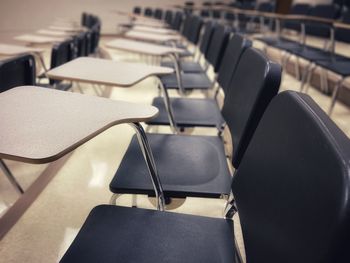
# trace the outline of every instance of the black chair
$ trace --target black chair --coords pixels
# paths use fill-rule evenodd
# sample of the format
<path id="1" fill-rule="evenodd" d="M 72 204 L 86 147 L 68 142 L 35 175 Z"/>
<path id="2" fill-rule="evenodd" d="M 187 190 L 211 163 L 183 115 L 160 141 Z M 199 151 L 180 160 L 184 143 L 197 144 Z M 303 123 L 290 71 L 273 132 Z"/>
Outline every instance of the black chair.
<path id="1" fill-rule="evenodd" d="M 204 99 L 174 98 L 170 99 L 169 103 L 172 108 L 174 123 L 177 129 L 182 129 L 190 127 L 217 127 L 221 132 L 224 125 L 224 121 L 219 107 L 216 101 L 216 96 L 214 98 Z M 229 91 L 230 81 L 242 54 L 245 50 L 247 48 L 251 46 L 251 41 L 245 39 L 236 33 L 230 40 L 226 48 L 218 73 L 217 83 L 223 90 L 225 94 Z M 158 116 L 146 123 L 149 125 L 169 125 L 172 123 L 169 119 L 167 108 L 163 98 L 161 96 L 153 99 L 152 105 L 158 108 L 159 112 Z M 216 95 L 218 94 L 217 90 Z"/>
<path id="2" fill-rule="evenodd" d="M 20 56 L 0 61 L 0 92 L 6 91 L 14 87 L 28 85 L 36 85 L 36 73 L 35 58 L 31 55 L 28 54 Z"/>
<path id="3" fill-rule="evenodd" d="M 166 23 L 166 24 L 171 25 L 173 20 L 173 12 L 171 10 L 167 10 L 165 13 L 164 20 Z"/>
<path id="4" fill-rule="evenodd" d="M 163 14 L 163 10 L 158 8 L 157 7 L 154 11 L 153 15 L 154 17 L 155 18 L 159 20 L 162 20 Z"/>
<path id="5" fill-rule="evenodd" d="M 200 63 L 201 58 L 207 54 L 210 42 L 212 41 L 212 37 L 215 29 L 217 26 L 216 22 L 210 21 L 205 24 L 205 26 L 204 31 L 199 48 L 200 54 L 198 57 L 197 61 L 180 60 L 179 63 L 179 68 L 182 72 L 189 73 L 202 73 L 206 71 L 207 70 L 203 68 Z M 162 66 L 175 68 L 175 66 L 173 62 L 169 61 L 160 62 Z"/>
<path id="6" fill-rule="evenodd" d="M 57 67 L 72 60 L 72 59 L 76 58 L 76 41 L 73 39 L 69 39 L 62 42 L 54 44 L 52 48 L 51 54 L 51 58 L 50 69 L 56 68 Z M 38 84 L 39 86 L 48 87 L 53 87 L 62 90 L 68 90 L 72 87 L 71 83 L 67 83 L 67 84 L 64 83 L 60 80 L 49 79 L 49 83 L 47 84 L 40 83 Z M 46 78 L 46 74 L 42 74 L 42 75 L 38 77 L 40 81 L 41 80 Z"/>
<path id="7" fill-rule="evenodd" d="M 211 81 L 205 73 L 181 73 L 179 74 L 173 74 L 164 76 L 160 78 L 161 82 L 165 89 L 175 89 L 181 92 L 190 91 L 195 89 L 204 90 L 208 90 L 212 88 L 215 82 Z M 219 25 L 215 30 L 212 37 L 213 41 L 210 43 L 206 57 L 207 62 L 211 64 L 216 74 L 218 72 L 222 57 L 226 47 L 231 29 L 227 27 Z"/>
<path id="8" fill-rule="evenodd" d="M 230 189 L 231 175 L 227 165 L 227 161 L 222 139 L 218 136 L 197 136 L 162 134 L 154 134 L 148 133 L 147 136 L 154 155 L 154 159 L 161 177 L 164 193 L 167 198 L 176 197 L 184 198 L 189 196 L 217 198 L 229 195 Z M 265 55 L 253 48 L 248 48 L 242 55 L 230 84 L 229 90 L 226 94 L 222 114 L 230 131 L 233 142 L 232 165 L 237 168 L 254 131 L 258 124 L 262 115 L 270 101 L 277 93 L 279 88 L 281 72 L 280 66 L 268 60 Z M 110 185 L 110 190 L 114 193 L 111 202 L 120 194 L 126 193 L 131 194 L 141 194 L 154 195 L 152 185 L 147 179 L 147 168 L 144 163 L 139 161 L 143 158 L 138 146 L 136 137 L 133 137 L 125 155 Z"/>
<path id="9" fill-rule="evenodd" d="M 75 44 L 77 50 L 76 51 L 76 56 L 78 57 L 87 56 L 88 54 L 87 48 L 88 44 L 87 42 L 89 41 L 88 32 L 82 32 L 75 36 L 75 38 L 74 38 L 76 43 Z"/>
<path id="10" fill-rule="evenodd" d="M 133 8 L 133 13 L 136 14 L 140 15 L 142 10 L 141 7 L 136 6 L 136 7 Z"/>
<path id="11" fill-rule="evenodd" d="M 350 147 L 348 138 L 338 128 L 307 95 L 287 91 L 278 95 L 271 103 L 265 113 L 253 137 L 239 168 L 235 174 L 232 185 L 236 205 L 230 205 L 225 219 L 189 215 L 106 205 L 97 206 L 92 210 L 74 241 L 61 260 L 60 263 L 83 262 L 89 263 L 96 262 L 113 263 L 117 260 L 121 262 L 201 262 L 205 263 L 220 262 L 238 262 L 233 228 L 232 215 L 238 209 L 244 240 L 247 262 L 270 262 L 274 263 L 287 262 L 313 263 L 320 262 L 330 263 L 337 262 L 342 263 L 349 262 L 350 226 L 349 171 Z"/>
<path id="12" fill-rule="evenodd" d="M 180 31 L 184 18 L 184 16 L 182 12 L 176 12 L 173 20 L 172 21 L 171 26 L 170 24 L 171 29 L 175 30 Z"/>
<path id="13" fill-rule="evenodd" d="M 150 7 L 146 7 L 148 8 L 145 8 L 144 12 L 144 16 L 148 17 L 152 17 L 153 15 L 153 11 Z"/>

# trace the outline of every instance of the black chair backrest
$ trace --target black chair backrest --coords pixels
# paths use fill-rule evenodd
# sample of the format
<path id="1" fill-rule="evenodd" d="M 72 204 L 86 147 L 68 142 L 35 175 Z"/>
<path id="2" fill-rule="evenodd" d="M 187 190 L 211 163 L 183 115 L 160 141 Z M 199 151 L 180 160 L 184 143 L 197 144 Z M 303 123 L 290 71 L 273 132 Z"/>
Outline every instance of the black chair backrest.
<path id="1" fill-rule="evenodd" d="M 68 62 L 76 57 L 76 50 L 75 41 L 74 39 L 70 39 L 65 41 L 55 44 L 52 49 L 51 54 L 51 61 L 50 68 L 52 69 L 61 65 Z M 61 82 L 56 80 L 50 79 L 50 85 Z"/>
<path id="2" fill-rule="evenodd" d="M 240 34 L 235 34 L 229 41 L 225 50 L 221 63 L 218 73 L 218 77 L 217 80 L 219 84 L 223 89 L 226 95 L 230 86 L 230 82 L 233 76 L 241 56 L 247 48 L 252 46 L 252 42 L 250 40 L 243 38 Z"/>
<path id="3" fill-rule="evenodd" d="M 26 85 L 35 85 L 36 81 L 36 73 L 35 58 L 31 55 L 28 54 L 0 61 L 0 93 L 10 89 L 14 87 Z"/>
<path id="4" fill-rule="evenodd" d="M 181 30 L 181 34 L 186 38 L 188 38 L 190 34 L 191 27 L 191 23 L 194 18 L 194 16 L 190 15 L 186 15 L 188 16 L 185 16 L 182 29 Z"/>
<path id="5" fill-rule="evenodd" d="M 201 30 L 203 23 L 202 19 L 200 17 L 196 16 L 192 16 L 191 20 L 190 18 L 189 29 L 186 36 L 188 41 L 195 45 L 198 43 L 200 36 Z"/>
<path id="6" fill-rule="evenodd" d="M 338 17 L 339 13 L 339 7 L 336 5 L 330 4 L 332 5 L 317 5 L 313 8 L 310 11 L 309 15 L 312 16 L 330 19 L 335 19 Z M 307 23 L 306 26 L 306 34 L 320 37 L 329 38 L 330 36 L 330 31 L 329 26 L 323 24 L 313 23 Z"/>
<path id="7" fill-rule="evenodd" d="M 281 65 L 271 62 L 263 53 L 253 48 L 247 48 L 241 56 L 225 96 L 222 114 L 230 131 L 233 144 L 232 164 L 235 168 L 239 167 L 240 162 L 245 152 L 257 126 L 266 108 L 272 99 L 277 93 L 279 89 L 281 77 Z"/>
<path id="8" fill-rule="evenodd" d="M 263 2 L 257 5 L 257 10 L 261 12 L 270 13 L 275 12 L 276 8 L 276 7 L 275 3 L 267 2 Z M 253 19 L 255 23 L 259 23 L 260 22 L 260 18 L 257 17 Z M 270 21 L 270 19 L 264 19 L 264 21 Z"/>
<path id="9" fill-rule="evenodd" d="M 243 9 L 244 10 L 254 10 L 255 8 L 255 3 L 248 1 L 246 1 L 242 3 L 239 8 Z M 238 14 L 238 18 L 240 22 L 244 23 L 249 21 L 251 18 L 250 16 L 243 14 Z"/>
<path id="10" fill-rule="evenodd" d="M 151 8 L 147 7 L 146 9 L 145 7 L 144 14 L 144 15 L 148 17 L 152 17 L 153 13 L 153 10 Z"/>
<path id="11" fill-rule="evenodd" d="M 311 7 L 309 4 L 299 3 L 301 4 L 296 4 L 291 7 L 290 14 L 297 15 L 307 15 L 310 13 Z M 300 32 L 301 30 L 301 26 L 300 22 L 292 21 L 285 21 L 284 24 L 284 28 L 285 28 L 298 31 Z"/>
<path id="12" fill-rule="evenodd" d="M 76 48 L 76 56 L 79 57 L 86 56 L 87 50 L 87 43 L 88 39 L 87 32 L 83 32 L 75 36 Z"/>
<path id="13" fill-rule="evenodd" d="M 226 27 L 222 25 L 218 25 L 214 30 L 213 35 L 208 48 L 208 51 L 205 55 L 206 60 L 213 66 L 215 72 L 219 71 L 218 70 L 228 41 L 231 30 L 229 27 Z"/>
<path id="14" fill-rule="evenodd" d="M 336 40 L 343 42 L 350 43 L 350 30 L 348 29 L 336 28 L 335 35 Z M 347 9 L 342 12 L 341 22 L 345 23 L 350 24 L 350 10 Z"/>
<path id="15" fill-rule="evenodd" d="M 101 25 L 98 23 L 94 25 L 91 30 L 91 39 L 90 54 L 96 52 L 99 42 L 100 37 L 100 33 Z"/>
<path id="16" fill-rule="evenodd" d="M 165 22 L 169 25 L 171 25 L 173 20 L 173 12 L 169 10 L 168 9 L 165 13 L 165 17 L 164 18 Z"/>
<path id="17" fill-rule="evenodd" d="M 177 12 L 176 11 L 175 16 L 172 22 L 171 27 L 174 30 L 180 31 L 182 23 L 183 23 L 184 17 L 182 16 L 184 16 L 182 12 Z"/>
<path id="18" fill-rule="evenodd" d="M 140 15 L 142 10 L 141 7 L 136 6 L 136 7 L 133 8 L 133 13 L 136 14 Z"/>
<path id="19" fill-rule="evenodd" d="M 200 46 L 199 48 L 202 54 L 206 54 L 214 32 L 215 27 L 217 27 L 217 24 L 213 21 L 209 21 L 205 24 L 204 28 L 204 32 L 201 41 Z"/>
<path id="20" fill-rule="evenodd" d="M 83 11 L 81 18 L 81 24 L 82 26 L 86 26 L 87 24 L 87 22 L 89 14 L 88 14 L 84 12 Z"/>
<path id="21" fill-rule="evenodd" d="M 163 16 L 163 12 L 162 9 L 157 8 L 157 10 L 156 8 L 153 15 L 154 17 L 155 18 L 159 20 L 161 20 Z"/>
<path id="22" fill-rule="evenodd" d="M 350 149 L 349 140 L 311 98 L 307 95 L 291 91 L 287 91 L 278 95 L 270 104 L 257 128 L 241 163 L 233 178 L 232 188 L 238 209 L 243 232 L 247 262 L 289 262 L 310 263 L 322 262 L 326 263 L 337 262 L 341 263 L 350 262 L 349 251 L 350 236 L 349 171 Z"/>

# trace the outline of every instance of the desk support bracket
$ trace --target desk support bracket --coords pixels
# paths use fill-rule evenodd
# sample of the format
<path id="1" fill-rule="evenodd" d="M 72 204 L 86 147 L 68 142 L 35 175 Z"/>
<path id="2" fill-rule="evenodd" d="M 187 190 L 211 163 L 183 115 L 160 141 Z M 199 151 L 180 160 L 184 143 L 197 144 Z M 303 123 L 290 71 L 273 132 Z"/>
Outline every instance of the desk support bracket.
<path id="1" fill-rule="evenodd" d="M 132 123 L 131 126 L 135 129 L 140 147 L 141 149 L 151 178 L 155 193 L 157 202 L 157 210 L 162 211 L 164 211 L 165 207 L 165 201 L 164 197 L 163 190 L 161 183 L 156 166 L 152 152 L 145 132 L 142 126 L 138 123 Z"/>

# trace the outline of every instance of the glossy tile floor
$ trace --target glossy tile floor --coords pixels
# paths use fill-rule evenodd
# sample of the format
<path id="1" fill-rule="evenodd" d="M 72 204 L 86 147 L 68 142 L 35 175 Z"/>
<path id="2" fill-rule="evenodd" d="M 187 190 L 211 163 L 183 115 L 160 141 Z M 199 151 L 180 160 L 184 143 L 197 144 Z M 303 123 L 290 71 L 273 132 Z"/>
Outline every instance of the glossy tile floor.
<path id="1" fill-rule="evenodd" d="M 62 167 L 37 199 L 14 226 L 0 242 L 0 262 L 58 262 L 74 238 L 89 212 L 95 206 L 101 204 L 107 204 L 111 195 L 108 189 L 108 185 L 122 158 L 133 134 L 132 128 L 127 125 L 120 125 L 109 129 L 76 150 L 71 154 Z M 116 99 L 149 104 L 158 93 L 155 78 L 150 78 L 131 88 L 121 88 L 113 87 L 105 89 L 105 95 L 109 93 L 110 99 Z M 225 204 L 223 200 L 188 198 L 183 205 L 171 211 L 218 217 L 222 217 L 222 212 Z M 7 162 L 10 168 L 23 186 L 27 188 L 48 165 L 30 165 L 14 162 Z M 6 208 L 19 197 L 0 172 L 0 213 L 5 212 Z M 346 134 L 350 137 L 350 109 L 338 103 L 332 116 L 334 120 Z M 324 109 L 328 109 L 330 99 L 311 87 L 309 94 Z M 114 51 L 110 53 L 114 59 L 133 61 L 146 61 L 144 57 Z M 299 83 L 291 76 L 285 74 L 281 90 L 299 90 Z M 143 196 L 138 196 L 137 203 L 139 207 L 154 208 L 151 201 Z M 88 85 L 82 85 L 84 93 L 94 95 L 100 94 L 103 90 L 98 90 Z M 126 195 L 118 199 L 118 205 L 131 206 L 131 197 Z M 214 135 L 216 131 L 208 129 L 195 129 L 192 134 L 201 134 Z M 204 97 L 202 93 L 192 93 L 191 97 Z M 243 249 L 241 235 L 238 233 L 238 241 Z M 166 132 L 171 132 L 166 128 L 162 128 L 157 131 Z M 182 200 L 175 200 L 174 205 L 179 204 Z M 237 219 L 235 228 L 239 229 L 239 224 Z"/>

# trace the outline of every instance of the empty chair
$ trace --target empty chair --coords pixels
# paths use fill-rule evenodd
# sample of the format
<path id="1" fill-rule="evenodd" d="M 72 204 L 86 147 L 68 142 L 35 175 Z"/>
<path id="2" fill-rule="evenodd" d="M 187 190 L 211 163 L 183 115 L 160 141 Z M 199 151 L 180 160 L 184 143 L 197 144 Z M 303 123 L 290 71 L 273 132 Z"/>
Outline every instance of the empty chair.
<path id="1" fill-rule="evenodd" d="M 133 13 L 139 15 L 140 15 L 142 10 L 141 7 L 136 6 L 136 7 L 133 8 Z"/>
<path id="2" fill-rule="evenodd" d="M 231 175 L 227 165 L 226 156 L 222 140 L 219 136 L 195 136 L 160 134 L 146 134 L 154 154 L 154 158 L 162 181 L 165 197 L 185 197 L 189 196 L 218 198 L 229 194 L 230 190 Z M 233 142 L 232 163 L 234 167 L 238 167 L 241 159 L 256 127 L 262 115 L 270 101 L 278 92 L 281 74 L 280 66 L 268 60 L 265 55 L 253 48 L 248 48 L 243 53 L 230 83 L 229 90 L 226 94 L 222 114 L 230 131 Z M 147 168 L 144 163 L 139 161 L 143 158 L 135 137 L 131 142 L 123 159 L 110 185 L 110 190 L 116 194 L 128 193 L 153 195 L 152 185 L 147 179 Z M 117 197 L 115 194 L 112 201 Z"/>
<path id="3" fill-rule="evenodd" d="M 309 15 L 311 16 L 329 19 L 334 19 L 338 18 L 339 14 L 339 7 L 333 4 L 328 5 L 326 4 L 324 5 L 317 5 L 313 8 L 310 11 Z M 330 32 L 329 25 L 325 25 L 320 23 L 315 23 L 309 22 L 311 23 L 306 23 L 306 34 L 320 37 L 329 38 L 330 36 Z"/>
<path id="4" fill-rule="evenodd" d="M 212 88 L 214 83 L 208 77 L 205 73 L 180 73 L 179 76 L 175 74 L 168 75 L 160 78 L 161 82 L 165 89 L 177 89 L 181 92 L 196 89 L 208 90 L 208 89 Z M 210 64 L 213 68 L 215 73 L 217 73 L 221 62 L 221 60 L 227 44 L 230 32 L 231 32 L 230 28 L 220 25 L 215 29 L 212 37 L 213 41 L 211 41 L 206 55 L 206 59 Z"/>
<path id="5" fill-rule="evenodd" d="M 174 123 L 176 129 L 180 128 L 181 129 L 189 127 L 217 127 L 221 132 L 224 124 L 224 120 L 219 107 L 216 101 L 216 96 L 213 98 L 205 99 L 175 98 L 171 98 L 169 103 L 172 107 Z M 251 41 L 245 39 L 236 33 L 230 40 L 225 50 L 218 74 L 217 81 L 218 85 L 222 88 L 225 94 L 229 91 L 230 81 L 242 54 L 245 50 L 247 48 L 251 46 Z M 146 123 L 149 125 L 169 125 L 173 122 L 169 118 L 165 103 L 163 97 L 158 97 L 153 100 L 152 105 L 158 108 L 159 112 L 158 116 Z"/>
<path id="6" fill-rule="evenodd" d="M 204 32 L 202 36 L 199 49 L 200 53 L 199 57 L 198 57 L 197 61 L 181 60 L 179 60 L 179 68 L 182 72 L 189 73 L 198 73 L 206 71 L 207 70 L 203 68 L 200 63 L 201 58 L 208 52 L 208 48 L 210 43 L 211 42 L 214 30 L 217 26 L 216 22 L 210 21 L 205 24 L 204 28 Z M 162 66 L 175 68 L 174 62 L 170 61 L 165 61 L 160 63 Z"/>
<path id="7" fill-rule="evenodd" d="M 182 12 L 176 12 L 173 20 L 172 21 L 171 26 L 170 24 L 171 29 L 175 30 L 180 31 L 182 23 L 184 19 L 184 16 Z"/>
<path id="8" fill-rule="evenodd" d="M 173 18 L 173 12 L 171 10 L 167 10 L 165 13 L 164 19 L 167 24 L 170 25 L 172 24 Z"/>
<path id="9" fill-rule="evenodd" d="M 74 39 L 70 39 L 56 44 L 52 47 L 51 56 L 50 69 L 52 69 L 61 65 L 75 58 L 76 56 L 76 47 L 75 45 L 76 43 Z M 65 90 L 67 90 L 71 88 L 71 84 L 70 83 L 66 84 L 62 83 L 62 81 L 58 80 L 49 79 L 49 84 L 44 84 L 40 83 L 39 86 L 50 87 L 54 87 L 58 89 Z M 44 73 L 43 75 L 39 76 L 39 79 L 47 78 L 46 77 Z"/>
<path id="10" fill-rule="evenodd" d="M 144 14 L 146 17 L 152 17 L 153 13 L 153 10 L 149 7 L 147 7 L 146 9 L 145 7 Z"/>
<path id="11" fill-rule="evenodd" d="M 36 81 L 36 73 L 35 58 L 31 55 L 28 54 L 0 61 L 0 93 L 10 89 L 14 87 L 28 85 L 35 85 Z"/>
<path id="12" fill-rule="evenodd" d="M 162 9 L 157 8 L 156 10 L 155 8 L 154 15 L 153 13 L 155 19 L 161 20 L 163 16 L 163 12 Z"/>
<path id="13" fill-rule="evenodd" d="M 92 210 L 72 244 L 61 260 L 60 263 L 83 262 L 102 262 L 109 263 L 118 261 L 125 262 L 201 262 L 205 263 L 218 262 L 237 262 L 232 219 L 233 212 L 238 209 L 243 235 L 247 262 L 302 263 L 333 262 L 345 263 L 350 261 L 349 248 L 350 238 L 348 234 L 350 229 L 349 169 L 350 149 L 349 140 L 338 128 L 307 95 L 287 91 L 278 95 L 270 104 L 257 128 L 240 166 L 235 174 L 232 185 L 236 206 L 230 205 L 225 219 L 214 218 L 106 205 L 97 206 Z"/>

